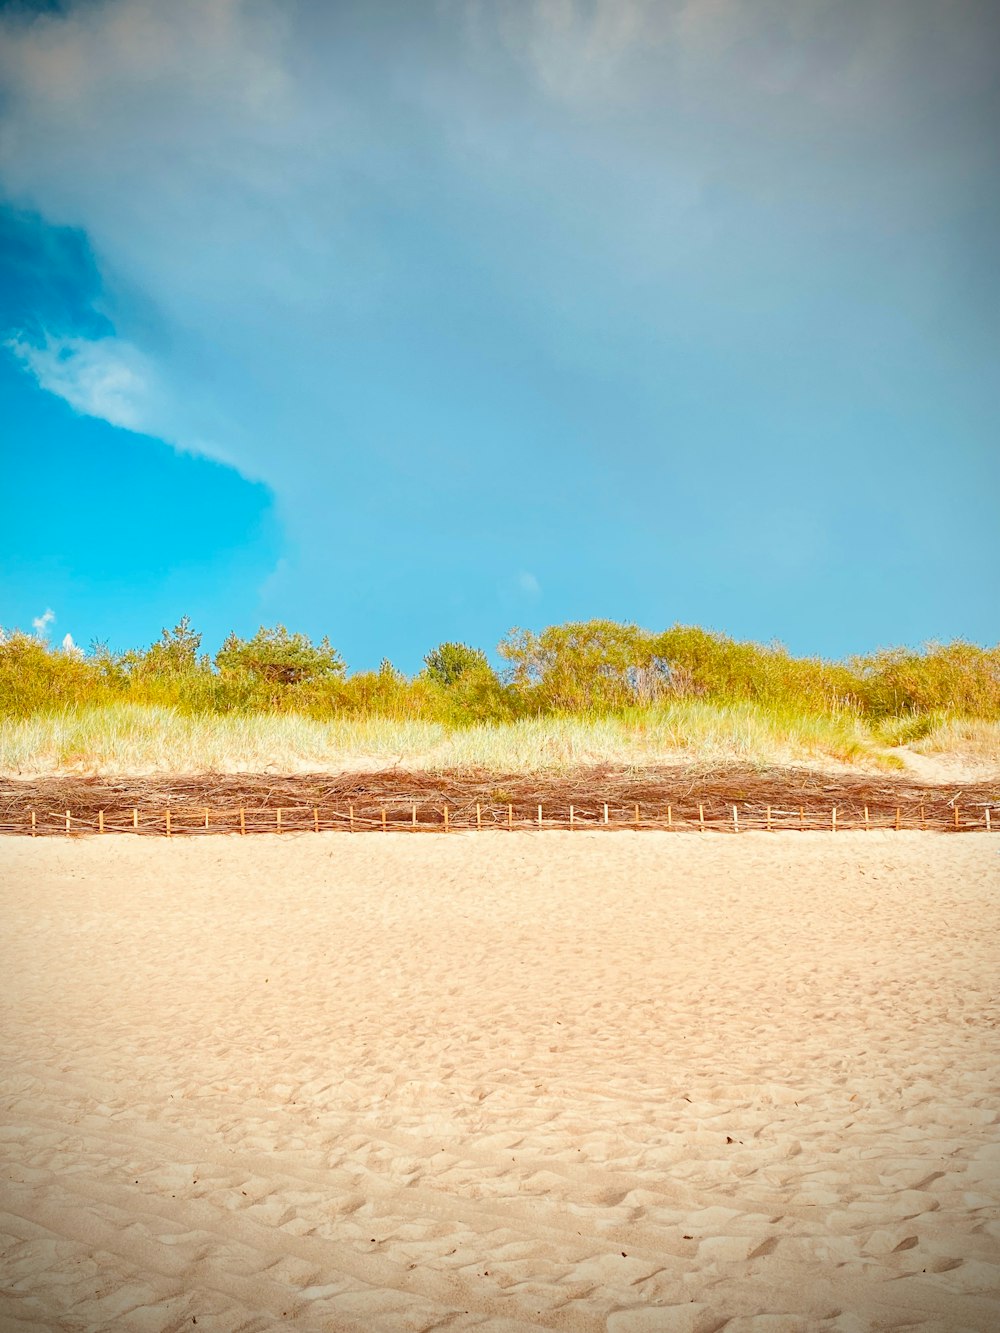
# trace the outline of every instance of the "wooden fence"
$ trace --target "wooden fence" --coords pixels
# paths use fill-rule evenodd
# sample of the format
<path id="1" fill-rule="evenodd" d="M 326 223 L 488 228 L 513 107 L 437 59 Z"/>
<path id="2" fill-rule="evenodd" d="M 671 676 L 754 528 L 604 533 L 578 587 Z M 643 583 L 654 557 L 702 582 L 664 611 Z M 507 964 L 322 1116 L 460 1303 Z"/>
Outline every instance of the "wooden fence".
<path id="1" fill-rule="evenodd" d="M 31 836 L 123 834 L 164 836 L 387 832 L 444 833 L 463 831 L 615 830 L 688 832 L 877 831 L 992 832 L 1000 823 L 1000 806 L 986 803 L 967 807 L 883 806 L 780 807 L 696 802 L 677 806 L 627 805 L 589 802 L 580 806 L 464 805 L 455 807 L 397 800 L 376 805 L 369 801 L 331 806 L 200 806 L 173 804 L 156 810 L 146 806 L 118 807 L 77 816 L 71 810 L 33 809 L 0 819 L 0 833 Z"/>

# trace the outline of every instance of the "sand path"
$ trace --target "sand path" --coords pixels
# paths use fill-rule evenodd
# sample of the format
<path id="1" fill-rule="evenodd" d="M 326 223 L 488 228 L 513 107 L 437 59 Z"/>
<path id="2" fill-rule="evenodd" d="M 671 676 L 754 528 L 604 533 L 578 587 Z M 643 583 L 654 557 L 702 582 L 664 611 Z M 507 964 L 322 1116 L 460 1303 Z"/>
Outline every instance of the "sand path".
<path id="1" fill-rule="evenodd" d="M 1000 837 L 905 834 L 705 835 L 554 834 L 148 840 L 0 840 L 3 1012 L 0 1327 L 81 1330 L 341 1330 L 522 1329 L 783 1333 L 803 1329 L 992 1329 L 1000 1326 L 1000 967 Z"/>

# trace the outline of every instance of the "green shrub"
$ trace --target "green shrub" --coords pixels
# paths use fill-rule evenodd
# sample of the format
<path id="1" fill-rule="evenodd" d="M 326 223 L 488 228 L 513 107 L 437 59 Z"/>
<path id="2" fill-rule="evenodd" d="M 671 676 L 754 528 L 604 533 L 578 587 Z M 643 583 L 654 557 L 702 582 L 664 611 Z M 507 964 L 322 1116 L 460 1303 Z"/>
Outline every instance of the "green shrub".
<path id="1" fill-rule="evenodd" d="M 479 649 L 472 648 L 462 643 L 445 642 L 424 657 L 425 672 L 429 680 L 444 687 L 452 687 L 471 672 L 490 672 L 485 653 Z"/>
<path id="2" fill-rule="evenodd" d="M 98 643 L 88 653 L 53 647 L 41 638 L 16 631 L 0 635 L 0 717 L 25 718 L 66 707 L 96 708 L 117 704 L 170 708 L 185 714 L 295 713 L 321 721 L 338 717 L 371 717 L 463 727 L 564 714 L 580 717 L 626 716 L 685 700 L 724 706 L 748 704 L 777 718 L 832 717 L 877 727 L 880 735 L 922 739 L 944 718 L 1000 720 L 1000 647 L 984 648 L 963 642 L 884 650 L 844 662 L 792 657 L 782 645 L 741 642 L 701 627 L 676 625 L 659 633 L 607 620 L 567 623 L 536 631 L 513 629 L 498 647 L 509 668 L 501 678 L 481 650 L 455 641 L 443 643 L 425 656 L 423 670 L 411 679 L 384 660 L 379 670 L 347 674 L 343 660 L 325 637 L 319 644 L 282 626 L 261 629 L 249 640 L 231 634 L 213 660 L 201 652 L 201 638 L 186 617 L 148 648 L 117 653 Z"/>
<path id="3" fill-rule="evenodd" d="M 344 674 L 344 662 L 325 637 L 318 646 L 314 646 L 305 634 L 291 633 L 281 624 L 272 629 L 261 627 L 251 640 L 243 640 L 234 634 L 229 635 L 216 657 L 215 664 L 222 677 L 243 675 L 272 687 L 291 686 L 339 677 Z"/>

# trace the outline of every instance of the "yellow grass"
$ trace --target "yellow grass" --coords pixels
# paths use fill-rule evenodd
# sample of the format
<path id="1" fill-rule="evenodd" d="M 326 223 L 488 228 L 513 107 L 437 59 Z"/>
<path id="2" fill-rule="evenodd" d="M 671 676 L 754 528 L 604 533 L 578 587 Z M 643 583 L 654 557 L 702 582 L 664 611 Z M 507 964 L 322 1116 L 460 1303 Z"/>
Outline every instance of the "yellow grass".
<path id="1" fill-rule="evenodd" d="M 885 768 L 901 766 L 854 715 L 835 717 L 767 711 L 750 704 L 716 705 L 699 701 L 680 702 L 609 718 L 549 717 L 455 729 L 434 722 L 393 720 L 375 717 L 321 721 L 294 715 L 185 714 L 171 708 L 121 704 L 95 709 L 81 708 L 0 723 L 0 771 L 7 774 L 284 771 L 400 768 L 434 770 L 480 768 L 498 772 L 560 772 L 591 763 L 641 767 L 674 761 L 733 762 L 753 764 L 846 763 Z"/>
<path id="2" fill-rule="evenodd" d="M 1000 722 L 981 719 L 944 716 L 936 720 L 928 733 L 910 745 L 917 754 L 933 756 L 948 755 L 995 765 L 1000 769 Z"/>

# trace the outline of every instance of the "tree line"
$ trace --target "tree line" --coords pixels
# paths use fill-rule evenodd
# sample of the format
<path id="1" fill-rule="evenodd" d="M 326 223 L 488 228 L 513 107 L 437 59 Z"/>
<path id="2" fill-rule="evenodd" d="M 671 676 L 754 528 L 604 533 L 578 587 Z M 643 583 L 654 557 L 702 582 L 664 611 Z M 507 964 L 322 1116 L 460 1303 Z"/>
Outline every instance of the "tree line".
<path id="1" fill-rule="evenodd" d="M 121 701 L 172 706 L 191 712 L 297 712 L 320 718 L 344 713 L 438 720 L 458 725 L 550 714 L 602 715 L 662 706 L 677 699 L 697 698 L 718 703 L 752 701 L 765 708 L 813 712 L 852 712 L 871 721 L 946 713 L 1000 720 L 1000 645 L 987 649 L 962 641 L 911 648 L 892 648 L 839 661 L 793 656 L 782 645 L 741 641 L 699 627 L 677 625 L 659 632 L 607 620 L 568 623 L 534 631 L 514 628 L 497 646 L 502 669 L 495 669 L 481 649 L 457 642 L 442 643 L 425 656 L 421 671 L 408 677 L 385 660 L 377 671 L 348 672 L 342 656 L 325 637 L 317 643 L 282 626 L 262 627 L 249 639 L 230 634 L 214 657 L 202 651 L 202 638 L 186 617 L 147 648 L 117 652 L 97 643 L 88 652 L 52 646 L 42 637 L 16 631 L 0 635 L 0 716 L 22 717 L 67 706 L 86 706 Z"/>

